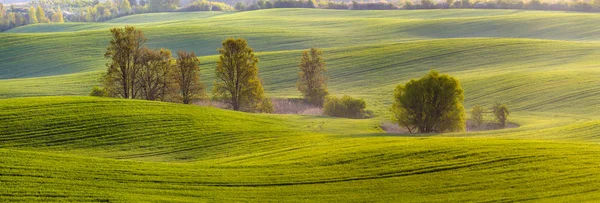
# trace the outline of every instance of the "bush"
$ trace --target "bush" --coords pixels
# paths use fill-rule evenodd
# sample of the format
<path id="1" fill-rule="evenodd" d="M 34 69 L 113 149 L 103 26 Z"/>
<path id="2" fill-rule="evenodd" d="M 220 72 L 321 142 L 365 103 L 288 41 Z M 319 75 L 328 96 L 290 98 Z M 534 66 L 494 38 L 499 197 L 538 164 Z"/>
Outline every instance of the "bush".
<path id="1" fill-rule="evenodd" d="M 404 127 L 411 133 L 415 130 L 421 133 L 438 133 L 458 131 L 464 131 L 466 126 L 466 117 L 463 105 L 464 99 L 464 92 L 458 80 L 450 76 L 432 70 L 429 74 L 419 79 L 410 81 L 403 85 L 398 85 L 394 92 L 394 103 L 391 108 L 392 118 L 399 126 Z"/>
<path id="2" fill-rule="evenodd" d="M 105 97 L 109 96 L 108 95 L 108 93 L 104 88 L 96 87 L 98 86 L 94 86 L 91 91 L 90 96 Z"/>
<path id="3" fill-rule="evenodd" d="M 341 98 L 331 96 L 326 99 L 324 106 L 324 114 L 329 116 L 338 117 L 353 118 L 357 119 L 362 118 L 368 118 L 373 115 L 373 113 L 365 110 L 366 106 L 366 102 L 362 99 L 355 99 L 346 95 Z"/>

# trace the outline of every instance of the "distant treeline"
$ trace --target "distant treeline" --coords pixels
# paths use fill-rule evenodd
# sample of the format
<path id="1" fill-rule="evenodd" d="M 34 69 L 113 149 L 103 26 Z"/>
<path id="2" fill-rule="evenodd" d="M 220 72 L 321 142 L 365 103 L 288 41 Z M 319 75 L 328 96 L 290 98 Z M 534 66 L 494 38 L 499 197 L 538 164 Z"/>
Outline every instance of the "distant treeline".
<path id="1" fill-rule="evenodd" d="M 249 5 L 244 5 L 238 2 L 235 7 L 237 11 L 277 8 L 314 8 L 331 9 L 354 10 L 391 10 L 404 9 L 408 10 L 421 9 L 513 9 L 536 10 L 571 11 L 592 12 L 600 12 L 600 1 L 594 1 L 590 2 L 584 1 L 559 1 L 554 3 L 544 2 L 537 0 L 526 1 L 520 0 L 448 0 L 442 1 L 422 0 L 418 3 L 414 3 L 410 1 L 401 1 L 397 3 L 391 3 L 383 1 L 379 2 L 359 2 L 355 1 L 349 2 L 337 2 L 306 0 L 279 0 L 269 1 L 261 0 L 256 3 Z"/>
<path id="2" fill-rule="evenodd" d="M 5 6 L 0 2 L 0 32 L 16 27 L 30 24 L 43 23 L 84 22 L 100 22 L 128 15 L 155 12 L 217 11 L 244 11 L 277 8 L 309 8 L 359 10 L 436 9 L 515 9 L 596 12 L 600 12 L 600 1 L 560 1 L 552 3 L 535 0 L 528 1 L 518 0 L 447 0 L 443 1 L 421 0 L 417 3 L 401 0 L 397 3 L 381 2 L 337 2 L 309 0 L 260 0 L 255 3 L 247 4 L 237 2 L 233 8 L 230 4 L 234 1 L 218 2 L 213 2 L 205 0 L 184 0 L 185 4 L 180 0 L 109 0 L 100 2 L 99 0 L 41 0 L 29 2 L 25 5 L 16 5 Z"/>
<path id="3" fill-rule="evenodd" d="M 175 12 L 198 11 L 236 11 L 233 7 L 224 3 L 218 2 L 211 2 L 204 0 L 194 0 L 190 2 L 185 6 L 181 6 L 180 0 L 110 0 L 101 2 L 97 0 L 53 0 L 51 1 L 33 1 L 26 5 L 16 5 L 5 6 L 0 2 L 0 31 L 4 31 L 16 27 L 30 24 L 43 23 L 84 22 L 101 22 L 128 15 L 155 12 Z"/>

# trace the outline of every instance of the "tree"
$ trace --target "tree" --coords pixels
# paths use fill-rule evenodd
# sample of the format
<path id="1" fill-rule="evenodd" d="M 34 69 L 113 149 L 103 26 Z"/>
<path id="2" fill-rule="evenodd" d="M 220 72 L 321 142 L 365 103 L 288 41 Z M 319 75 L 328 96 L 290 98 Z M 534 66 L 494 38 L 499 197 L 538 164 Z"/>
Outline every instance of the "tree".
<path id="1" fill-rule="evenodd" d="M 327 78 L 324 74 L 326 71 L 325 64 L 324 60 L 322 56 L 322 51 L 311 47 L 310 51 L 304 51 L 299 65 L 300 71 L 298 74 L 299 76 L 299 80 L 297 83 L 297 87 L 299 91 L 303 94 L 305 100 L 314 105 L 322 106 L 325 98 L 328 94 L 326 83 Z"/>
<path id="2" fill-rule="evenodd" d="M 3 4 L 0 2 L 0 20 L 2 20 L 6 14 L 6 11 Z"/>
<path id="3" fill-rule="evenodd" d="M 165 101 L 173 88 L 173 82 L 171 78 L 175 63 L 170 50 L 167 49 L 153 50 L 147 48 L 143 48 L 140 60 L 140 70 L 138 75 L 132 76 L 137 78 L 138 83 L 142 99 L 151 100 L 156 100 Z"/>
<path id="4" fill-rule="evenodd" d="M 140 62 L 142 57 L 144 45 L 147 39 L 143 35 L 142 31 L 138 30 L 131 26 L 125 26 L 125 28 L 115 28 L 111 29 L 112 38 L 110 41 L 105 56 L 111 61 L 107 64 L 108 68 L 108 72 L 104 77 L 104 86 L 110 96 L 129 99 L 134 98 L 138 98 L 139 89 L 137 85 L 138 81 L 137 75 L 140 70 Z"/>
<path id="5" fill-rule="evenodd" d="M 38 22 L 43 23 L 48 23 L 49 21 L 49 19 L 47 18 L 43 9 L 41 6 L 38 6 L 37 8 L 36 15 Z"/>
<path id="6" fill-rule="evenodd" d="M 131 6 L 129 0 L 121 0 L 121 2 L 119 6 L 119 12 L 122 14 L 130 14 L 132 9 L 131 10 Z"/>
<path id="7" fill-rule="evenodd" d="M 266 9 L 273 8 L 273 3 L 270 1 L 266 1 L 265 3 L 265 7 L 264 8 Z"/>
<path id="8" fill-rule="evenodd" d="M 110 10 L 111 9 L 105 8 L 103 8 L 102 13 L 102 19 L 105 20 L 110 19 L 112 14 Z"/>
<path id="9" fill-rule="evenodd" d="M 497 103 L 493 106 L 492 111 L 493 111 L 497 121 L 501 124 L 502 127 L 505 127 L 507 123 L 507 119 L 510 113 L 506 105 L 499 103 Z"/>
<path id="10" fill-rule="evenodd" d="M 235 7 L 236 11 L 245 11 L 246 9 L 246 7 L 243 3 L 239 2 L 235 4 Z"/>
<path id="11" fill-rule="evenodd" d="M 478 105 L 475 105 L 471 110 L 471 118 L 473 121 L 475 126 L 478 127 L 482 125 L 483 123 L 483 115 L 484 111 L 482 107 Z"/>
<path id="12" fill-rule="evenodd" d="M 458 80 L 448 75 L 442 74 L 436 71 L 432 70 L 425 76 L 417 80 L 412 80 L 403 85 L 397 86 L 394 93 L 394 103 L 391 108 L 394 121 L 401 126 L 407 127 L 411 132 L 411 129 L 415 129 L 422 133 L 461 131 L 465 130 L 466 117 L 463 105 L 464 99 L 464 92 Z"/>
<path id="13" fill-rule="evenodd" d="M 36 11 L 34 7 L 30 7 L 28 11 L 28 15 L 29 19 L 28 20 L 29 24 L 33 24 L 38 23 L 38 19 L 36 15 Z"/>
<path id="14" fill-rule="evenodd" d="M 60 8 L 61 7 L 59 7 L 56 12 L 52 15 L 52 22 L 64 23 L 63 13 L 62 12 Z"/>
<path id="15" fill-rule="evenodd" d="M 163 0 L 148 0 L 148 7 L 150 11 L 155 12 L 163 11 L 165 6 L 163 2 Z"/>
<path id="16" fill-rule="evenodd" d="M 461 0 L 461 4 L 462 8 L 470 8 L 471 6 L 471 1 L 469 0 Z"/>
<path id="17" fill-rule="evenodd" d="M 189 53 L 181 51 L 178 51 L 178 57 L 174 77 L 174 81 L 178 87 L 179 99 L 182 103 L 186 104 L 190 104 L 196 99 L 203 97 L 205 95 L 204 86 L 200 81 L 200 72 L 199 65 L 200 61 L 196 56 L 194 52 Z"/>
<path id="18" fill-rule="evenodd" d="M 222 46 L 219 50 L 220 54 L 215 73 L 219 81 L 215 82 L 213 90 L 215 99 L 221 99 L 230 105 L 235 110 L 247 111 L 251 112 L 260 111 L 264 100 L 264 90 L 258 75 L 259 68 L 257 67 L 258 59 L 253 53 L 253 49 L 248 46 L 246 40 L 241 38 L 236 39 L 230 38 L 223 41 Z"/>

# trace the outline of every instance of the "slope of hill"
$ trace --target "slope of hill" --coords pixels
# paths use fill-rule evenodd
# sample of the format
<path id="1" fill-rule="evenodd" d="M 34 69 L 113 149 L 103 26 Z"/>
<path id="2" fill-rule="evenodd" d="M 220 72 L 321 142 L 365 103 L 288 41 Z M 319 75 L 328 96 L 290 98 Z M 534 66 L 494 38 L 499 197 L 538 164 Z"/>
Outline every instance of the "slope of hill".
<path id="1" fill-rule="evenodd" d="M 575 201 L 592 200 L 600 197 L 596 187 L 600 177 L 596 173 L 600 148 L 597 144 L 556 141 L 510 140 L 503 138 L 508 133 L 501 131 L 492 132 L 496 138 L 438 137 L 419 138 L 384 136 L 374 131 L 367 120 L 355 120 L 290 116 L 253 115 L 210 108 L 153 102 L 77 97 L 52 97 L 46 98 L 11 99 L 0 100 L 2 139 L 0 178 L 0 199 L 19 201 L 180 201 L 241 201 L 245 200 L 278 201 L 388 201 L 401 199 L 405 201 L 519 201 L 536 199 L 549 201 L 564 200 Z M 311 123 L 326 120 L 323 129 L 306 127 Z"/>
<path id="2" fill-rule="evenodd" d="M 0 181 L 0 201 L 76 202 L 195 202 L 202 201 L 235 202 L 243 201 L 284 202 L 342 201 L 465 202 L 563 201 L 572 202 L 593 201 L 599 199 L 597 167 L 600 163 L 600 89 L 598 56 L 600 48 L 600 15 L 580 13 L 494 10 L 378 11 L 349 11 L 306 9 L 271 9 L 236 13 L 203 12 L 193 13 L 164 13 L 133 15 L 103 23 L 40 24 L 21 27 L 0 34 L 0 108 Z M 58 95 L 86 95 L 105 70 L 103 54 L 109 38 L 108 28 L 132 24 L 146 32 L 149 47 L 194 51 L 200 56 L 203 81 L 211 88 L 218 47 L 223 39 L 230 36 L 247 38 L 260 58 L 260 73 L 269 97 L 296 97 L 297 66 L 302 50 L 311 47 L 323 48 L 328 69 L 330 93 L 363 97 L 378 115 L 375 119 L 356 120 L 311 116 L 250 114 L 210 108 L 158 102 Z M 465 89 L 466 108 L 478 104 L 488 107 L 497 101 L 506 103 L 511 110 L 510 121 L 519 124 L 518 128 L 477 132 L 417 135 L 393 135 L 383 133 L 378 124 L 387 118 L 393 87 L 426 73 L 430 68 L 458 77 Z"/>
<path id="3" fill-rule="evenodd" d="M 247 38 L 255 50 L 259 52 L 306 49 L 311 47 L 330 48 L 374 44 L 381 44 L 424 39 L 478 37 L 552 39 L 560 40 L 595 41 L 600 40 L 600 30 L 595 26 L 600 20 L 600 16 L 593 14 L 544 12 L 489 11 L 492 15 L 483 15 L 484 11 L 474 11 L 454 10 L 441 12 L 446 14 L 433 14 L 440 11 L 333 11 L 310 9 L 275 9 L 236 13 L 178 13 L 134 15 L 106 23 L 43 24 L 20 27 L 1 34 L 0 43 L 6 46 L 0 47 L 0 79 L 47 76 L 103 69 L 102 51 L 105 49 L 109 35 L 108 28 L 128 24 L 134 24 L 145 32 L 149 40 L 148 46 L 194 51 L 200 56 L 214 55 L 222 40 L 230 36 Z M 143 19 L 164 19 L 164 21 L 136 24 L 140 22 L 147 22 Z"/>
<path id="4" fill-rule="evenodd" d="M 599 85 L 595 77 L 598 73 L 596 56 L 600 46 L 595 44 L 555 41 L 520 39 L 441 39 L 399 43 L 366 45 L 324 49 L 330 78 L 329 88 L 333 94 L 347 94 L 367 99 L 372 109 L 384 113 L 391 103 L 391 96 L 395 86 L 412 78 L 419 77 L 431 69 L 436 69 L 453 75 L 459 78 L 466 90 L 466 98 L 467 106 L 478 104 L 484 105 L 499 101 L 508 103 L 513 109 L 524 111 L 549 111 L 557 113 L 584 113 L 591 115 L 598 112 L 599 101 L 597 92 Z M 102 71 L 95 71 L 48 77 L 0 80 L 0 98 L 43 95 L 87 95 L 91 87 L 98 84 Z M 300 96 L 295 87 L 297 76 L 297 62 L 302 51 L 259 52 L 260 61 L 260 73 L 269 96 L 281 97 Z M 216 62 L 216 56 L 201 57 L 202 80 L 210 90 L 214 77 L 213 73 Z"/>

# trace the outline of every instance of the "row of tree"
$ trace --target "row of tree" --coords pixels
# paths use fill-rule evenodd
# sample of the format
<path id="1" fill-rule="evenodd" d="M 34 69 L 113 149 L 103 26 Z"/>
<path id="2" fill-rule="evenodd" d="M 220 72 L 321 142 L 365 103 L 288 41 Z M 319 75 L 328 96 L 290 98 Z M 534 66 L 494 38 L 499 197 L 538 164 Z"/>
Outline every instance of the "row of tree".
<path id="1" fill-rule="evenodd" d="M 63 11 L 58 6 L 56 9 L 44 10 L 41 6 L 33 7 L 33 6 L 26 10 L 26 12 L 14 12 L 18 10 L 13 7 L 9 8 L 4 7 L 4 5 L 0 3 L 0 31 L 4 31 L 15 27 L 29 24 L 42 23 L 48 23 L 53 22 L 60 23 L 64 22 Z"/>
<path id="2" fill-rule="evenodd" d="M 102 96 L 107 96 L 131 99 L 139 99 L 190 103 L 193 99 L 204 96 L 204 88 L 203 84 L 199 82 L 200 72 L 198 59 L 193 52 L 189 53 L 181 51 L 177 53 L 177 59 L 173 59 L 171 51 L 167 49 L 161 49 L 153 50 L 146 47 L 145 44 L 147 40 L 144 36 L 143 32 L 132 27 L 128 26 L 124 28 L 115 28 L 111 29 L 112 38 L 105 54 L 106 58 L 110 59 L 107 72 L 103 77 L 104 91 L 93 91 L 91 95 Z"/>
<path id="3" fill-rule="evenodd" d="M 172 58 L 171 50 L 163 49 L 152 50 L 144 46 L 147 40 L 141 31 L 129 26 L 111 29 L 112 38 L 105 54 L 106 58 L 110 59 L 107 72 L 103 78 L 104 89 L 94 88 L 91 95 L 100 96 L 107 96 L 130 99 L 139 99 L 177 102 L 189 104 L 206 98 L 204 85 L 200 80 L 199 61 L 195 54 L 179 51 L 176 60 Z M 391 109 L 394 122 L 410 131 L 422 133 L 464 131 L 466 126 L 466 116 L 464 106 L 464 91 L 456 78 L 432 70 L 425 77 L 411 80 L 405 84 L 397 86 L 394 92 L 394 102 Z M 218 49 L 220 55 L 215 68 L 216 81 L 214 82 L 212 99 L 226 103 L 232 110 L 251 112 L 273 112 L 273 107 L 270 100 L 266 98 L 262 82 L 259 76 L 258 59 L 246 40 L 230 38 L 223 41 L 222 47 Z M 323 107 L 326 115 L 351 118 L 364 118 L 372 116 L 372 112 L 366 111 L 366 101 L 346 96 L 339 98 L 328 94 L 325 62 L 320 50 L 313 48 L 302 53 L 299 67 L 297 87 L 302 94 L 305 102 L 317 106 Z M 502 126 L 506 126 L 509 112 L 505 105 L 498 103 L 491 110 Z M 484 109 L 476 105 L 470 112 L 475 125 L 483 124 Z"/>
<path id="4" fill-rule="evenodd" d="M 7 8 L 0 2 L 0 31 L 4 31 L 16 27 L 30 24 L 43 23 L 83 22 L 100 22 L 128 15 L 141 13 L 175 11 L 183 12 L 188 11 L 232 11 L 236 9 L 223 3 L 200 0 L 191 1 L 187 7 L 180 7 L 180 0 L 110 0 L 101 2 L 97 0 L 78 0 L 76 1 L 36 1 L 30 2 L 30 7 L 18 8 L 13 5 Z"/>
<path id="5" fill-rule="evenodd" d="M 204 85 L 200 80 L 199 60 L 193 52 L 177 51 L 177 59 L 173 59 L 170 50 L 164 49 L 152 50 L 144 46 L 147 40 L 141 31 L 129 26 L 111 29 L 112 38 L 105 54 L 106 58 L 110 59 L 107 72 L 103 77 L 103 83 L 104 89 L 95 88 L 91 94 L 97 96 L 106 96 L 129 99 L 139 99 L 178 102 L 186 104 L 205 98 L 205 90 Z M 269 100 L 265 97 L 261 79 L 258 76 L 258 59 L 254 54 L 253 49 L 248 46 L 246 40 L 229 38 L 223 41 L 222 48 L 219 49 L 220 57 L 215 70 L 215 74 L 219 80 L 215 82 L 213 89 L 213 98 L 227 103 L 235 110 L 254 112 L 272 112 L 272 106 Z"/>
<path id="6" fill-rule="evenodd" d="M 111 29 L 112 38 L 105 54 L 106 58 L 110 59 L 107 72 L 103 77 L 104 90 L 96 87 L 92 90 L 91 96 L 107 96 L 120 98 L 153 100 L 184 103 L 189 104 L 199 100 L 206 99 L 204 85 L 200 80 L 199 61 L 193 52 L 189 53 L 181 51 L 177 52 L 177 59 L 171 58 L 171 51 L 166 49 L 151 50 L 144 46 L 147 40 L 144 36 L 143 32 L 127 25 L 125 28 L 117 28 Z M 229 105 L 230 109 L 251 112 L 271 112 L 273 107 L 270 101 L 265 96 L 263 85 L 258 73 L 258 59 L 255 55 L 253 50 L 243 38 L 230 38 L 223 41 L 222 46 L 219 50 L 220 55 L 215 70 L 216 80 L 213 86 L 213 100 L 221 101 Z M 365 101 L 347 96 L 340 98 L 329 96 L 327 88 L 327 80 L 325 63 L 321 50 L 313 48 L 302 53 L 299 67 L 297 87 L 304 97 L 303 101 L 314 106 L 322 107 L 325 103 L 325 114 L 332 116 L 355 118 L 363 118 L 371 112 L 365 111 L 366 105 Z"/>

